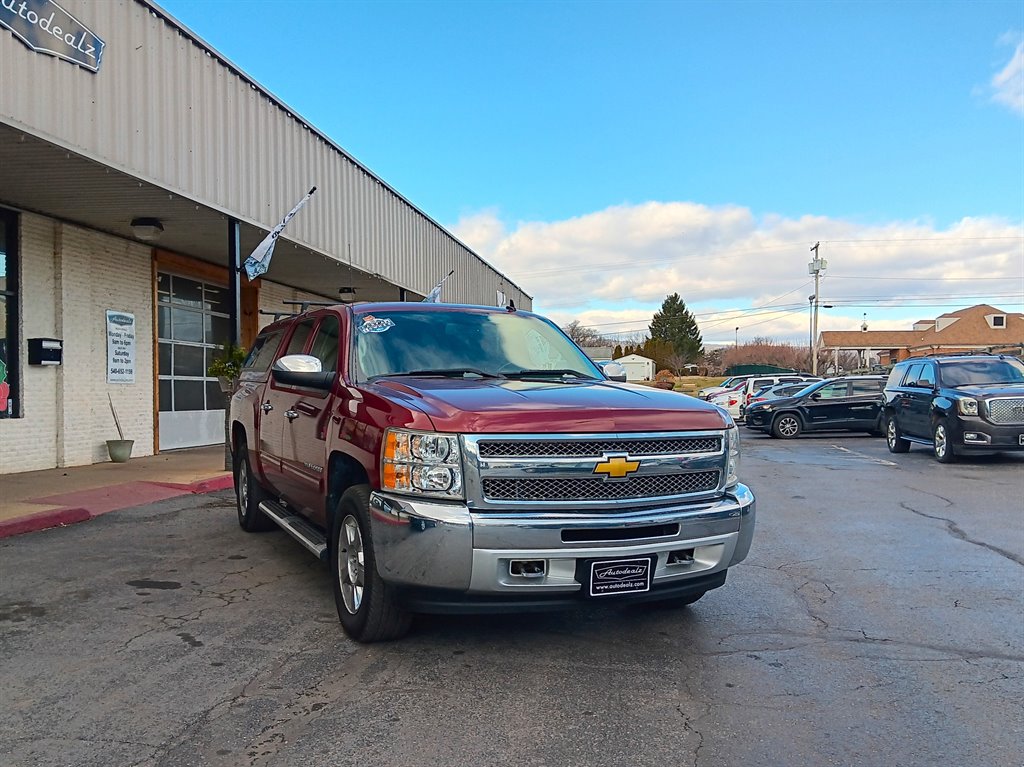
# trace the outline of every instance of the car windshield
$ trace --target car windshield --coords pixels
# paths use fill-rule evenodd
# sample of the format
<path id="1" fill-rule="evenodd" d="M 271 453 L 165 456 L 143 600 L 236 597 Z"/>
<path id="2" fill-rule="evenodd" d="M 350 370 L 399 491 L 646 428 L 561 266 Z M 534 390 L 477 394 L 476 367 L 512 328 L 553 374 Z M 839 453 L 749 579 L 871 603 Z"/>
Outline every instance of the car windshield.
<path id="1" fill-rule="evenodd" d="M 953 361 L 940 363 L 941 385 L 954 388 L 964 386 L 994 384 L 1024 383 L 1024 364 L 1020 360 L 1009 358 L 981 358 L 977 359 Z"/>
<path id="2" fill-rule="evenodd" d="M 385 311 L 357 314 L 354 319 L 353 337 L 354 357 L 357 379 L 366 380 L 382 376 L 459 377 L 469 378 L 492 377 L 555 380 L 565 377 L 596 379 L 604 379 L 599 369 L 554 325 L 534 315 L 519 313 L 470 310 L 433 310 Z"/>

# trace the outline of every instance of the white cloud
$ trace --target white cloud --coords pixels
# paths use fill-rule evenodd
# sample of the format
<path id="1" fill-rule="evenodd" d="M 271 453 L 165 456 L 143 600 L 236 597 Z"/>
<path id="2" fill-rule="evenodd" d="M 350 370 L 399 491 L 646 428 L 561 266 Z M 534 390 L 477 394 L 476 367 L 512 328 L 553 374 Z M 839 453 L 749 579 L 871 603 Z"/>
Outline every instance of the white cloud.
<path id="1" fill-rule="evenodd" d="M 535 297 L 534 308 L 563 325 L 574 319 L 607 333 L 643 331 L 666 296 L 677 291 L 697 318 L 706 340 L 731 342 L 739 325 L 741 340 L 759 335 L 800 343 L 806 341 L 812 279 L 807 272 L 811 246 L 820 240 L 820 255 L 830 263 L 821 290 L 823 300 L 835 306 L 821 312 L 820 329 L 858 329 L 866 311 L 872 328 L 906 329 L 914 320 L 932 317 L 954 308 L 987 302 L 1017 312 L 1024 301 L 1024 225 L 993 218 L 966 218 L 945 229 L 914 221 L 867 226 L 844 220 L 807 216 L 795 219 L 770 214 L 759 219 L 748 209 L 737 206 L 711 207 L 689 202 L 650 202 L 633 206 L 622 205 L 559 222 L 522 222 L 508 228 L 492 209 L 464 218 L 451 230 Z"/>
<path id="2" fill-rule="evenodd" d="M 993 91 L 992 100 L 1001 104 L 1020 114 L 1024 114 L 1024 42 L 1019 42 L 1008 64 L 992 78 L 991 85 Z"/>

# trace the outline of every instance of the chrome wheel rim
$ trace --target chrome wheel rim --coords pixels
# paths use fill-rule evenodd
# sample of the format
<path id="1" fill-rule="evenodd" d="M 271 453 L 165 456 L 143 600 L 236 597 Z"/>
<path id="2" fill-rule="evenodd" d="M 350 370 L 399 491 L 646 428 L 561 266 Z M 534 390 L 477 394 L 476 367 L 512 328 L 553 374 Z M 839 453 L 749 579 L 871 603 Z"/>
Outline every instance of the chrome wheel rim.
<path id="1" fill-rule="evenodd" d="M 890 447 L 894 447 L 896 443 L 896 426 L 894 421 L 891 418 L 888 422 L 886 431 L 888 444 Z"/>
<path id="2" fill-rule="evenodd" d="M 364 588 L 364 548 L 358 521 L 350 515 L 343 520 L 339 538 L 339 550 L 337 560 L 337 576 L 346 610 L 353 615 L 357 613 L 362 603 Z"/>
<path id="3" fill-rule="evenodd" d="M 795 419 L 791 417 L 785 417 L 779 420 L 779 433 L 787 437 L 794 436 L 797 431 L 797 425 Z"/>
<path id="4" fill-rule="evenodd" d="M 948 449 L 947 436 L 945 428 L 942 424 L 936 426 L 934 434 L 934 447 L 936 456 L 940 458 L 944 458 Z"/>

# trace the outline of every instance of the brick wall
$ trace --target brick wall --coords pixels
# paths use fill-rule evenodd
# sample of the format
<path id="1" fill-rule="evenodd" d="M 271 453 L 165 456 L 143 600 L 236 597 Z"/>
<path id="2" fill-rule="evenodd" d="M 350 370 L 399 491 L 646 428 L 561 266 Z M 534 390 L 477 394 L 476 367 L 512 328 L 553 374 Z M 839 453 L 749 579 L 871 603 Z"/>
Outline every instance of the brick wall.
<path id="1" fill-rule="evenodd" d="M 0 420 L 0 473 L 94 463 L 108 460 L 104 441 L 118 437 L 106 395 L 112 396 L 126 437 L 135 441 L 133 457 L 153 454 L 153 349 L 151 251 L 148 247 L 29 214 L 21 215 L 21 265 L 22 273 L 21 326 L 22 418 Z M 106 384 L 106 309 L 133 313 L 136 327 L 135 384 Z M 64 339 L 64 364 L 59 367 L 28 366 L 26 339 L 39 336 Z"/>

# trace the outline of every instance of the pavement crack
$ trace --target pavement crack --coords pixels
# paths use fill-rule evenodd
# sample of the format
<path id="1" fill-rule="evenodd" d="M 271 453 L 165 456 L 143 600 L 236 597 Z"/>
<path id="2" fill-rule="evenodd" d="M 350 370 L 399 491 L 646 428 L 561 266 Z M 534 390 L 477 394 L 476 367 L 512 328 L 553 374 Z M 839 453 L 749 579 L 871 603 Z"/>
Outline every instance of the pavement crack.
<path id="1" fill-rule="evenodd" d="M 951 536 L 965 542 L 988 550 L 1019 565 L 1024 566 L 1024 557 L 988 543 L 972 538 L 953 520 L 924 512 L 914 508 L 902 500 L 899 506 L 919 516 L 944 523 L 947 531 Z M 942 498 L 939 496 L 929 493 L 935 497 Z M 946 501 L 952 506 L 952 502 Z"/>

